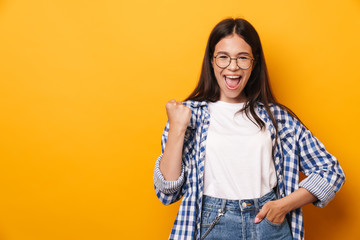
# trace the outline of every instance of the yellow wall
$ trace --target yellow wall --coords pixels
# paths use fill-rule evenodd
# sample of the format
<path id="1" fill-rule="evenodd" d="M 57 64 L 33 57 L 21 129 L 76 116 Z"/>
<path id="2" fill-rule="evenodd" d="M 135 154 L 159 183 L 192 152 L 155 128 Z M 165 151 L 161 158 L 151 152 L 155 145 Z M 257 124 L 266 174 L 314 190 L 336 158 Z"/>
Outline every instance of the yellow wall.
<path id="1" fill-rule="evenodd" d="M 279 100 L 294 110 L 314 133 L 340 161 L 347 175 L 347 182 L 334 201 L 323 210 L 307 205 L 305 212 L 307 239 L 357 239 L 360 211 L 359 204 L 360 167 L 358 154 L 360 105 L 359 97 L 360 81 L 359 61 L 360 51 L 360 2 L 356 0 L 332 1 L 306 1 L 174 0 L 104 0 L 100 1 L 48 0 L 0 0 L 0 229 L 0 240 L 58 240 L 167 239 L 179 205 L 163 206 L 154 195 L 152 177 L 154 163 L 160 151 L 160 136 L 166 121 L 165 104 L 170 98 L 184 99 L 196 85 L 208 34 L 216 23 L 227 16 L 247 18 L 257 29 L 262 39 L 274 91 Z"/>

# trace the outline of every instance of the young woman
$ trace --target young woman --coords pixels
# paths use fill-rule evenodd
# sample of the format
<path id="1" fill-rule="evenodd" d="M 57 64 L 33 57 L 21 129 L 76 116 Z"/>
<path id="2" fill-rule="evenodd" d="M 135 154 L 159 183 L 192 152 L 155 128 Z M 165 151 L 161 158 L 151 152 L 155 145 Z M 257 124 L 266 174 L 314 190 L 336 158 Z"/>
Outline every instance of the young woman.
<path id="1" fill-rule="evenodd" d="M 200 79 L 196 88 L 184 102 L 172 100 L 166 104 L 168 121 L 162 136 L 162 153 L 156 161 L 154 175 L 155 191 L 162 203 L 167 205 L 182 199 L 179 211 L 172 230 L 169 239 L 219 239 L 223 240 L 248 239 L 304 239 L 304 229 L 301 207 L 309 203 L 322 207 L 330 201 L 343 184 L 345 179 L 344 173 L 335 157 L 329 154 L 323 146 L 290 110 L 276 101 L 271 91 L 263 51 L 258 34 L 251 24 L 243 19 L 225 19 L 216 25 L 209 37 L 203 62 Z M 306 178 L 299 182 L 299 171 L 305 174 Z"/>

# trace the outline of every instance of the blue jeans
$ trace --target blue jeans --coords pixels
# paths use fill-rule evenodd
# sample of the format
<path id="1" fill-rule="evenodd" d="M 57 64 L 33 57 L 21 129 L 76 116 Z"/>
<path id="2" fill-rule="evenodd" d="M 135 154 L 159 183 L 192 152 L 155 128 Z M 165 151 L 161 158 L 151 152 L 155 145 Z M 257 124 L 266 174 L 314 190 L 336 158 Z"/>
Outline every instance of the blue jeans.
<path id="1" fill-rule="evenodd" d="M 272 200 L 276 200 L 276 194 L 272 191 L 260 198 L 245 200 L 229 200 L 211 197 L 207 196 L 203 196 L 203 200 L 200 235 L 201 239 L 210 240 L 234 240 L 238 239 L 245 240 L 293 240 L 288 222 L 286 219 L 281 223 L 272 223 L 265 217 L 261 222 L 256 224 L 254 223 L 255 217 L 265 203 Z"/>

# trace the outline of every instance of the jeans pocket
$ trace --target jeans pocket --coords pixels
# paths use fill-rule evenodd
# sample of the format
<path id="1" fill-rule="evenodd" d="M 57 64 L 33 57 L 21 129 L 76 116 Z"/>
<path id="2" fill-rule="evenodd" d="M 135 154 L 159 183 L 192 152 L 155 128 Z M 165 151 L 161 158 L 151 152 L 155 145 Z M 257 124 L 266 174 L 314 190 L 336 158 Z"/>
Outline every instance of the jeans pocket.
<path id="1" fill-rule="evenodd" d="M 211 221 L 210 223 L 209 220 L 210 212 L 208 211 L 202 211 L 201 220 L 201 227 L 208 227 L 211 225 Z"/>
<path id="2" fill-rule="evenodd" d="M 265 222 L 271 226 L 278 227 L 280 227 L 285 224 L 286 219 L 282 220 L 284 221 L 280 223 L 274 223 L 270 221 L 266 216 L 264 219 Z"/>
<path id="3" fill-rule="evenodd" d="M 217 221 L 218 216 L 220 213 L 219 209 L 203 208 L 201 218 L 201 226 L 206 227 L 208 227 L 214 223 L 214 221 Z"/>
<path id="4" fill-rule="evenodd" d="M 281 239 L 284 240 L 293 240 L 290 228 L 286 218 L 284 220 L 282 223 L 274 223 L 265 217 L 257 226 L 258 239 L 275 240 Z"/>
<path id="5" fill-rule="evenodd" d="M 225 213 L 225 212 L 213 210 L 211 211 L 203 211 L 202 213 L 202 217 L 200 231 L 200 236 L 201 236 L 200 240 L 203 240 L 212 230 L 218 223 L 222 217 Z"/>

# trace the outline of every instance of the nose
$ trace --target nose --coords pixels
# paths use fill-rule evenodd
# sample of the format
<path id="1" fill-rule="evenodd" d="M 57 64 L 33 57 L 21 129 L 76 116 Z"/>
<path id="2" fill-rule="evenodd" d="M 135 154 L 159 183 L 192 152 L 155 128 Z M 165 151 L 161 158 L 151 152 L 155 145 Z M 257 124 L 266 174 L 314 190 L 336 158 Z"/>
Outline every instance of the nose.
<path id="1" fill-rule="evenodd" d="M 228 67 L 230 70 L 234 71 L 238 69 L 239 68 L 237 64 L 237 59 L 235 58 L 230 58 L 230 65 Z"/>

